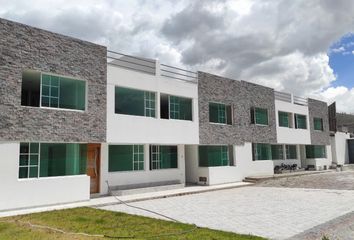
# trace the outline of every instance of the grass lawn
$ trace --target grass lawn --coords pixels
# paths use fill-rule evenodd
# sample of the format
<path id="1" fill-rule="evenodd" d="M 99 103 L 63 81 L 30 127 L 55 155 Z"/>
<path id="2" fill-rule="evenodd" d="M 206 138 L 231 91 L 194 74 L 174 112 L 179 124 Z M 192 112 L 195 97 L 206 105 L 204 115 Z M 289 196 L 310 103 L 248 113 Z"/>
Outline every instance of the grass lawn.
<path id="1" fill-rule="evenodd" d="M 52 230 L 35 228 L 29 226 L 26 222 L 33 224 L 44 225 L 70 232 L 83 232 L 91 234 L 97 234 L 116 237 L 120 236 L 125 238 L 114 238 L 117 239 L 188 239 L 192 240 L 223 239 L 248 240 L 260 240 L 264 238 L 245 235 L 241 235 L 227 232 L 212 230 L 204 228 L 198 228 L 191 232 L 185 234 L 170 236 L 156 237 L 155 235 L 187 231 L 193 229 L 194 225 L 182 224 L 133 215 L 90 208 L 76 208 L 71 209 L 46 212 L 6 218 L 0 218 L 0 239 L 3 240 L 25 239 L 23 240 L 58 239 L 111 239 L 108 237 L 93 237 L 63 234 Z M 5 220 L 20 220 L 20 222 L 3 222 Z"/>

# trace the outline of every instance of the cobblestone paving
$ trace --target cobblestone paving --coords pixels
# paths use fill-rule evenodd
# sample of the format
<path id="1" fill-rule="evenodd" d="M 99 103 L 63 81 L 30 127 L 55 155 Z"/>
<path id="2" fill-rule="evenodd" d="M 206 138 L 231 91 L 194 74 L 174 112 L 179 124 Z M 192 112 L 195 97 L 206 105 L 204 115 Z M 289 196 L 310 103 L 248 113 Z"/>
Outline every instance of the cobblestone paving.
<path id="1" fill-rule="evenodd" d="M 351 212 L 328 222 L 310 229 L 289 239 L 290 240 L 313 240 L 320 239 L 324 236 L 328 237 L 331 240 L 354 240 L 354 212 Z"/>
<path id="2" fill-rule="evenodd" d="M 275 187 L 298 188 L 303 188 L 322 189 L 326 189 L 349 190 L 354 190 L 354 171 L 346 171 L 342 172 L 331 172 L 309 175 L 295 177 L 281 178 L 268 180 L 258 183 L 257 186 L 266 187 Z"/>
<path id="3" fill-rule="evenodd" d="M 354 191 L 342 190 L 314 189 L 285 188 L 265 187 L 253 186 L 212 192 L 138 202 L 132 204 L 136 206 L 142 207 L 165 214 L 186 223 L 194 223 L 199 226 L 246 234 L 258 235 L 272 239 L 286 239 L 302 233 L 307 230 L 354 211 Z M 102 209 L 124 212 L 152 217 L 158 217 L 158 216 L 122 205 L 103 206 Z"/>

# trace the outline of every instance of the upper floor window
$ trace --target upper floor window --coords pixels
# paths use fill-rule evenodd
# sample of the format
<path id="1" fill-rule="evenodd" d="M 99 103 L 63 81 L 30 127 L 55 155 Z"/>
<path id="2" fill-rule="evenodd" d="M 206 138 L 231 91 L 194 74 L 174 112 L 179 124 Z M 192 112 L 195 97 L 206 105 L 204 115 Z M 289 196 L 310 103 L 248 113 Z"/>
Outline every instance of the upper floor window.
<path id="1" fill-rule="evenodd" d="M 146 91 L 127 88 L 121 87 L 115 87 L 115 113 L 122 114 L 139 116 L 156 117 L 156 94 L 153 92 Z"/>
<path id="2" fill-rule="evenodd" d="M 211 103 L 213 102 L 209 103 L 209 122 L 225 124 L 232 125 L 232 114 L 231 105 L 227 105 L 219 103 Z"/>
<path id="3" fill-rule="evenodd" d="M 300 129 L 307 129 L 307 120 L 305 115 L 295 114 L 294 117 L 295 124 L 295 128 Z"/>
<path id="4" fill-rule="evenodd" d="M 314 130 L 323 131 L 323 119 L 321 118 L 314 118 Z"/>
<path id="5" fill-rule="evenodd" d="M 251 108 L 251 123 L 254 124 L 264 125 L 268 125 L 268 109 L 262 108 L 255 107 Z"/>
<path id="6" fill-rule="evenodd" d="M 279 126 L 282 127 L 286 127 L 290 128 L 292 127 L 291 120 L 291 113 L 279 111 L 278 114 L 278 118 Z"/>
<path id="7" fill-rule="evenodd" d="M 49 74 L 42 73 L 34 71 L 27 70 L 22 73 L 21 106 L 45 107 L 78 110 L 85 110 L 86 106 L 86 83 L 85 81 Z"/>
<path id="8" fill-rule="evenodd" d="M 160 117 L 163 119 L 173 119 L 184 120 L 188 120 L 192 121 L 192 99 L 183 97 L 173 96 L 174 95 L 161 94 L 160 97 Z"/>

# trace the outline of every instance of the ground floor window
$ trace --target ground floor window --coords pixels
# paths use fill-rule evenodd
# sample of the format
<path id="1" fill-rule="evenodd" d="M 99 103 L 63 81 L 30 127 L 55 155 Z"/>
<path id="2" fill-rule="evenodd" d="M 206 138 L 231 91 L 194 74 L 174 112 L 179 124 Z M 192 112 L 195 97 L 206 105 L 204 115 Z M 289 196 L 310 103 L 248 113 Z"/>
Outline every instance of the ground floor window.
<path id="1" fill-rule="evenodd" d="M 260 143 L 253 143 L 252 146 L 253 156 L 253 160 L 280 160 L 297 159 L 297 150 L 296 145 L 285 145 L 285 155 L 284 152 L 284 145 L 275 145 Z"/>
<path id="2" fill-rule="evenodd" d="M 122 171 L 133 171 L 144 170 L 144 145 L 110 145 L 109 148 L 109 172 Z"/>
<path id="3" fill-rule="evenodd" d="M 306 148 L 306 158 L 326 158 L 326 147 L 323 145 L 307 145 Z"/>
<path id="4" fill-rule="evenodd" d="M 221 146 L 199 146 L 199 166 L 202 167 L 227 166 L 231 165 L 230 164 L 230 159 L 229 148 L 226 144 Z"/>
<path id="5" fill-rule="evenodd" d="M 162 169 L 166 169 L 177 168 L 178 166 L 178 155 L 177 146 L 154 145 L 153 145 L 151 145 L 150 148 L 150 169 L 153 170 Z"/>
<path id="6" fill-rule="evenodd" d="M 286 159 L 297 159 L 297 152 L 296 145 L 285 145 L 286 153 Z"/>
<path id="7" fill-rule="evenodd" d="M 33 178 L 44 177 L 61 176 L 85 174 L 86 172 L 87 148 L 87 144 L 75 144 L 53 143 L 20 143 L 19 172 L 19 178 Z"/>

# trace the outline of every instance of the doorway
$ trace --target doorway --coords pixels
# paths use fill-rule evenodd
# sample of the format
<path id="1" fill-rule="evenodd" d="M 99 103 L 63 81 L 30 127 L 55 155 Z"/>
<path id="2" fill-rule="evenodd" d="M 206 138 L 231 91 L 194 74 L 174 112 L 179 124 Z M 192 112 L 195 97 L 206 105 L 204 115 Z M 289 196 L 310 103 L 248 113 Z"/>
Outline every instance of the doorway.
<path id="1" fill-rule="evenodd" d="M 87 147 L 87 164 L 86 171 L 88 176 L 90 176 L 90 194 L 99 193 L 100 181 L 100 161 L 101 159 L 100 155 L 101 145 L 99 144 L 88 144 Z"/>

